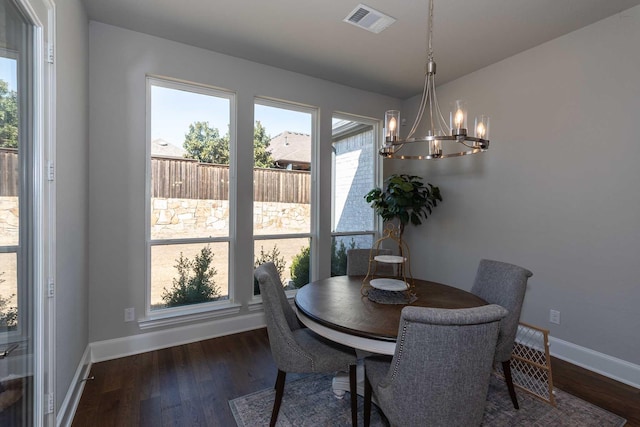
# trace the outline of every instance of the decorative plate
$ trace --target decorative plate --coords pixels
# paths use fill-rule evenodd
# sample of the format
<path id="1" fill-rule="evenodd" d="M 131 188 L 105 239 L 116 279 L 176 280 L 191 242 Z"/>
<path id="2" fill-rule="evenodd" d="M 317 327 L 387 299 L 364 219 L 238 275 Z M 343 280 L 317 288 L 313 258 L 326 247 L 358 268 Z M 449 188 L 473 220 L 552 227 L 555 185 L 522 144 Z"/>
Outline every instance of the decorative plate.
<path id="1" fill-rule="evenodd" d="M 406 282 L 396 279 L 380 278 L 378 279 L 374 279 L 370 281 L 370 285 L 375 288 L 378 289 L 390 291 L 404 291 L 408 289 Z"/>

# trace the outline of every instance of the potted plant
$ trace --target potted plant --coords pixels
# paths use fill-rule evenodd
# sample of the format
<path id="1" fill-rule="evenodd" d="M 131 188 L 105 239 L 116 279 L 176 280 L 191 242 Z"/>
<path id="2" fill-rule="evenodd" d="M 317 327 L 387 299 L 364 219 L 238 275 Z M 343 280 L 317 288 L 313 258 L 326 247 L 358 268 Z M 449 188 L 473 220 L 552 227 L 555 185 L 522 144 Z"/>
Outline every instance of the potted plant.
<path id="1" fill-rule="evenodd" d="M 429 183 L 425 186 L 420 176 L 401 174 L 392 174 L 384 180 L 384 189 L 378 188 L 373 189 L 365 195 L 365 199 L 374 209 L 377 214 L 386 222 L 392 221 L 397 219 L 399 223 L 399 239 L 402 243 L 402 235 L 407 224 L 420 225 L 422 221 L 427 219 L 438 202 L 443 200 L 441 196 L 439 188 Z"/>

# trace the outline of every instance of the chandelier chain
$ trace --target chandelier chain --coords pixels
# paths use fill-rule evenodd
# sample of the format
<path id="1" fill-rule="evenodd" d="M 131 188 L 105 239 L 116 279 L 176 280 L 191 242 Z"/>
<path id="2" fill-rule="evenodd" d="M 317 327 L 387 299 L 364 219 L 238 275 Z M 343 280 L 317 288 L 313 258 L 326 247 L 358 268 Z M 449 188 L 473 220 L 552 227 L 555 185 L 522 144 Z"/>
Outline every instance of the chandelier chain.
<path id="1" fill-rule="evenodd" d="M 428 53 L 427 57 L 429 62 L 433 61 L 433 49 L 432 45 L 433 31 L 433 0 L 429 0 L 429 5 L 428 28 L 428 33 L 427 37 L 428 47 Z"/>

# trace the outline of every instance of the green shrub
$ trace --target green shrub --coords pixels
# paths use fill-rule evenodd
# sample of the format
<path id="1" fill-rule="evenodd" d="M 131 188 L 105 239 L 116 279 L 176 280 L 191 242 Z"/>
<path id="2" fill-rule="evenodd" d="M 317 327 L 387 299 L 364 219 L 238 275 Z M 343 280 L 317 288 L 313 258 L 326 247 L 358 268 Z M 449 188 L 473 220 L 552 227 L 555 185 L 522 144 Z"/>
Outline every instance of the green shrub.
<path id="1" fill-rule="evenodd" d="M 7 298 L 0 297 L 0 332 L 4 332 L 16 329 L 17 325 L 17 318 L 18 316 L 17 307 L 13 306 L 9 306 L 9 302 L 16 295 L 14 293 Z M 0 278 L 0 284 L 6 281 Z M 0 275 L 4 275 L 4 271 Z"/>
<path id="2" fill-rule="evenodd" d="M 332 242 L 331 271 L 331 276 L 339 276 L 346 275 L 347 263 L 347 248 L 342 240 L 340 242 L 338 247 L 336 238 L 332 238 Z M 357 246 L 353 238 L 352 238 L 349 245 L 349 249 L 353 249 Z"/>
<path id="3" fill-rule="evenodd" d="M 220 297 L 220 290 L 213 279 L 217 272 L 211 264 L 214 255 L 209 246 L 205 246 L 193 260 L 184 257 L 182 251 L 175 267 L 178 271 L 179 277 L 173 279 L 173 287 L 169 290 L 165 289 L 161 297 L 165 302 L 167 307 L 172 307 L 218 300 Z"/>
<path id="4" fill-rule="evenodd" d="M 302 248 L 300 253 L 294 256 L 291 267 L 291 277 L 294 284 L 296 288 L 300 288 L 305 285 L 309 283 L 310 277 L 310 247 L 308 246 Z"/>
<path id="5" fill-rule="evenodd" d="M 273 248 L 270 252 L 265 252 L 263 246 L 261 246 L 260 251 L 260 255 L 255 258 L 254 267 L 255 269 L 262 264 L 268 262 L 273 262 L 278 272 L 281 281 L 283 281 L 282 273 L 284 272 L 286 265 L 284 257 L 280 257 L 280 252 L 278 249 L 276 244 L 274 244 Z M 254 295 L 259 295 L 260 293 L 259 285 L 257 280 L 254 276 Z"/>

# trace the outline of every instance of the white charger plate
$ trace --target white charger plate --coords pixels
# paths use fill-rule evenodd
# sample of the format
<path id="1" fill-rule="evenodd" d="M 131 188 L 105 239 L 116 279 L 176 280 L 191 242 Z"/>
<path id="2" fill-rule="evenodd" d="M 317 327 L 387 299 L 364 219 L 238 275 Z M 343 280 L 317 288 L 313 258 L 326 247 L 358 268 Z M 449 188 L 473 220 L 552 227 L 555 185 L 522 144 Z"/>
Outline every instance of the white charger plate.
<path id="1" fill-rule="evenodd" d="M 406 282 L 396 279 L 380 278 L 378 279 L 374 279 L 370 281 L 370 285 L 375 288 L 378 289 L 390 291 L 402 291 L 407 290 L 408 286 L 407 286 Z"/>
<path id="2" fill-rule="evenodd" d="M 374 257 L 374 260 L 385 263 L 395 263 L 397 264 L 406 262 L 406 258 L 400 256 L 392 255 L 378 255 Z"/>

